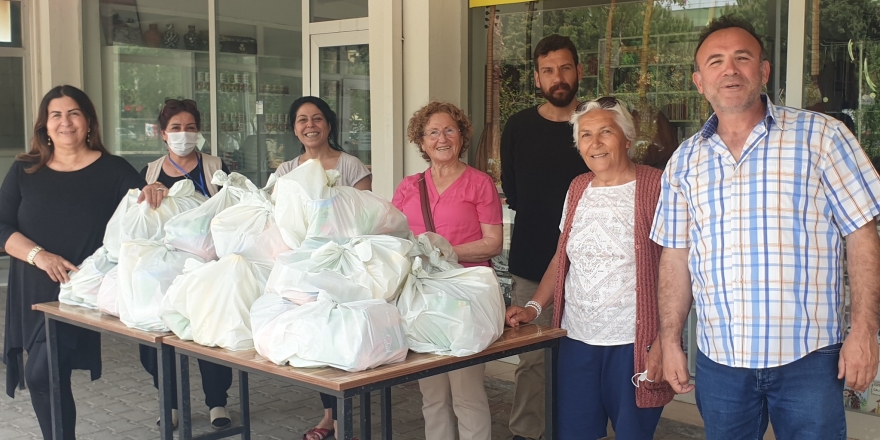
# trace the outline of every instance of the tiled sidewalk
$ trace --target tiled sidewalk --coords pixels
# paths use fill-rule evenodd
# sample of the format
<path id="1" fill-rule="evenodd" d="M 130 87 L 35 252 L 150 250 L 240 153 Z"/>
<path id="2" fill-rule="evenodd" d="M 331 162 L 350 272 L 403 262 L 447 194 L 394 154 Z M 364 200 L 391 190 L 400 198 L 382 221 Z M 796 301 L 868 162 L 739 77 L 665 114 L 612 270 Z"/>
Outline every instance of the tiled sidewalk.
<path id="1" fill-rule="evenodd" d="M 81 371 L 74 372 L 74 393 L 78 406 L 77 438 L 82 439 L 156 439 L 160 436 L 155 423 L 158 415 L 157 392 L 153 387 L 151 377 L 141 368 L 136 344 L 110 337 L 103 337 L 103 378 L 91 383 L 86 373 Z M 256 375 L 250 375 L 250 393 L 253 439 L 296 440 L 319 420 L 322 413 L 321 403 L 316 393 L 309 390 L 291 386 Z M 421 396 L 416 383 L 393 388 L 392 394 L 394 438 L 404 440 L 424 439 L 424 426 L 421 413 Z M 0 399 L 0 439 L 40 439 L 39 430 L 27 392 L 18 392 L 14 400 L 4 395 Z M 493 415 L 493 440 L 508 439 L 510 434 L 506 427 L 512 398 L 513 383 L 501 378 L 510 378 L 511 366 L 497 362 L 490 365 L 485 383 Z M 654 439 L 671 440 L 702 438 L 699 428 L 663 419 Z M 193 377 L 192 382 L 194 428 L 204 430 L 208 425 L 207 409 L 203 405 L 199 378 Z M 229 408 L 236 423 L 239 419 L 236 379 L 230 392 Z M 0 291 L 0 312 L 5 316 L 6 291 L 4 287 Z M 378 420 L 378 398 L 374 398 L 374 420 Z M 197 365 L 193 362 L 190 373 L 198 375 Z M 0 364 L 0 375 L 5 375 L 5 365 Z M 379 438 L 378 424 L 374 431 L 374 438 Z"/>

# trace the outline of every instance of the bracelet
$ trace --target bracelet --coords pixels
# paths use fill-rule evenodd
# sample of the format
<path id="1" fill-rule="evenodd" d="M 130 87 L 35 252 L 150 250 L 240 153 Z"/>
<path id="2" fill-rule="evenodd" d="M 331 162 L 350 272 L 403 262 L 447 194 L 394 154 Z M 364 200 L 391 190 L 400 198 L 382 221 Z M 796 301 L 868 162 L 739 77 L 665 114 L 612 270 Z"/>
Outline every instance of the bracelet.
<path id="1" fill-rule="evenodd" d="M 35 265 L 34 260 L 35 257 L 39 252 L 44 250 L 44 248 L 40 246 L 35 246 L 29 253 L 27 257 L 27 262 L 31 265 Z"/>
<path id="2" fill-rule="evenodd" d="M 541 315 L 542 311 L 542 308 L 540 304 L 535 301 L 531 300 L 533 301 L 528 301 L 525 305 L 525 307 L 531 307 L 535 309 L 537 313 L 536 318 Z"/>

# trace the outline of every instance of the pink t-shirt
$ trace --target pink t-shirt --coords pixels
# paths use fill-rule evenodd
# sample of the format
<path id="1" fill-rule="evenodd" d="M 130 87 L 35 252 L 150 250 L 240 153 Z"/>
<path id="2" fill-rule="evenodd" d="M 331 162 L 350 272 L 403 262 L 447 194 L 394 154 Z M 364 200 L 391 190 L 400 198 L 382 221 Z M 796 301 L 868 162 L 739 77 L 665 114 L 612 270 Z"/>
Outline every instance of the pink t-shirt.
<path id="1" fill-rule="evenodd" d="M 497 225 L 502 223 L 502 212 L 500 199 L 491 177 L 484 173 L 468 166 L 462 175 L 446 189 L 442 195 L 438 194 L 429 170 L 425 172 L 430 204 L 437 233 L 445 238 L 454 246 L 482 239 L 481 224 Z M 418 180 L 420 173 L 406 177 L 397 188 L 391 203 L 406 215 L 411 230 L 416 236 L 427 231 L 422 213 Z M 479 263 L 461 263 L 464 267 L 479 266 L 490 266 L 489 261 Z"/>

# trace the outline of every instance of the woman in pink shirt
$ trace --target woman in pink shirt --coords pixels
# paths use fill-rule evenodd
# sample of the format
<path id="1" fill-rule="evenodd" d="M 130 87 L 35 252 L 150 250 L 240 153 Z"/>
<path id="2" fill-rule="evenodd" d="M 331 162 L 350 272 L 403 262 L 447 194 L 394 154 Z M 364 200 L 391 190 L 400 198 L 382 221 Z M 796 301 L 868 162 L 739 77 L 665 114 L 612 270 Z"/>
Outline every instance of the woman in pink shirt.
<path id="1" fill-rule="evenodd" d="M 415 112 L 409 123 L 407 133 L 409 141 L 417 145 L 423 157 L 430 165 L 425 172 L 406 177 L 399 185 L 393 198 L 393 204 L 406 215 L 412 232 L 417 235 L 428 231 L 422 210 L 419 181 L 424 178 L 435 231 L 452 243 L 460 264 L 466 266 L 490 266 L 490 259 L 500 253 L 502 248 L 502 216 L 500 199 L 491 177 L 469 166 L 460 160 L 467 150 L 472 133 L 471 123 L 462 110 L 449 103 L 434 101 Z M 461 440 L 489 440 L 491 436 L 491 417 L 486 393 L 483 384 L 485 364 L 466 368 L 420 380 L 419 384 L 423 397 L 423 412 L 426 428 L 426 440 L 446 440 L 454 437 L 457 430 Z"/>

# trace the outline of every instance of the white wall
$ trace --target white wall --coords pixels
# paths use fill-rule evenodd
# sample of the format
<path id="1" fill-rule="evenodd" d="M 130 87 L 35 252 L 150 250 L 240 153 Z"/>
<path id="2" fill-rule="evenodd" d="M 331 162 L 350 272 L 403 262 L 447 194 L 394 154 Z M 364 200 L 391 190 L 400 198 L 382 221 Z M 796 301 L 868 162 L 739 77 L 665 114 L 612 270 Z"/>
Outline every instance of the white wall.
<path id="1" fill-rule="evenodd" d="M 26 38 L 32 50 L 31 71 L 33 80 L 31 84 L 31 102 L 39 103 L 43 95 L 54 86 L 66 84 L 83 87 L 83 61 L 82 0 L 32 0 L 32 12 L 29 17 L 31 33 Z"/>

